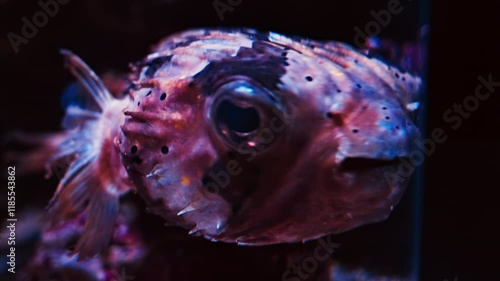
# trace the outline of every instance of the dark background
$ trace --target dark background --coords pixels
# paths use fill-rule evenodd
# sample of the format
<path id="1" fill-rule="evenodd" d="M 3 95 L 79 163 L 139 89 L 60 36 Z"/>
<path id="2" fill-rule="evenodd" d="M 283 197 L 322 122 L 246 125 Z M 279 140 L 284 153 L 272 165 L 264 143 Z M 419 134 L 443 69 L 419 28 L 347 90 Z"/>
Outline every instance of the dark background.
<path id="1" fill-rule="evenodd" d="M 421 258 L 421 280 L 452 280 L 456 276 L 461 280 L 500 280 L 499 258 L 500 246 L 500 218 L 499 187 L 500 155 L 498 130 L 500 126 L 500 87 L 454 131 L 443 119 L 443 113 L 475 92 L 479 75 L 486 77 L 491 73 L 494 81 L 500 81 L 499 51 L 500 47 L 498 9 L 484 1 L 468 2 L 466 6 L 455 1 L 435 1 L 430 9 L 421 1 L 401 1 L 403 12 L 393 17 L 389 25 L 381 30 L 380 36 L 402 42 L 414 40 L 420 25 L 430 22 L 431 30 L 429 55 L 427 117 L 426 134 L 438 127 L 444 129 L 449 138 L 427 159 L 424 169 L 422 260 Z M 63 111 L 59 105 L 60 95 L 72 78 L 62 65 L 58 49 L 67 48 L 79 54 L 98 74 L 110 69 L 126 71 L 128 63 L 139 60 L 147 54 L 150 46 L 166 35 L 188 28 L 211 26 L 243 26 L 324 40 L 330 39 L 353 43 L 355 25 L 362 28 L 373 19 L 369 11 L 384 9 L 389 1 L 306 1 L 255 1 L 245 0 L 231 12 L 224 13 L 224 20 L 220 21 L 211 1 L 171 0 L 122 1 L 72 0 L 67 5 L 60 5 L 60 10 L 28 43 L 19 45 L 19 53 L 15 54 L 6 36 L 10 32 L 21 34 L 22 16 L 30 17 L 40 9 L 36 1 L 0 0 L 0 52 L 2 127 L 7 132 L 18 130 L 41 132 L 58 130 Z M 18 179 L 17 186 L 25 188 L 18 196 L 18 210 L 33 205 L 43 206 L 50 197 L 56 181 L 44 181 L 37 177 Z"/>

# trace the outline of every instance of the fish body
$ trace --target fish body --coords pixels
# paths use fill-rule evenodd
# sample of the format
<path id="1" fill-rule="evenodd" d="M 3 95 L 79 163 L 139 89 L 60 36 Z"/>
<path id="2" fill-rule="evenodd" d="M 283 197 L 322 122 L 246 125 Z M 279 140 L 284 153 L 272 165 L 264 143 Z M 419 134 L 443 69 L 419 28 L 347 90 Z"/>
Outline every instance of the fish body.
<path id="1" fill-rule="evenodd" d="M 49 206 L 56 223 L 78 214 L 86 214 L 85 230 L 75 250 L 82 258 L 94 255 L 108 243 L 118 213 L 120 196 L 133 190 L 143 197 L 150 211 L 163 217 L 168 224 L 184 227 L 194 235 L 201 235 L 211 240 L 250 245 L 305 241 L 385 219 L 400 199 L 406 185 L 406 180 L 389 181 L 387 175 L 397 174 L 397 158 L 409 157 L 414 139 L 420 135 L 413 121 L 421 82 L 419 77 L 402 71 L 344 43 L 294 39 L 275 33 L 262 33 L 249 29 L 198 29 L 175 34 L 161 41 L 145 59 L 132 65 L 130 88 L 119 97 L 112 95 L 86 64 L 68 50 L 63 52 L 68 66 L 89 95 L 91 102 L 85 105 L 68 105 L 65 121 L 67 137 L 59 146 L 50 163 L 65 159 L 69 165 Z"/>

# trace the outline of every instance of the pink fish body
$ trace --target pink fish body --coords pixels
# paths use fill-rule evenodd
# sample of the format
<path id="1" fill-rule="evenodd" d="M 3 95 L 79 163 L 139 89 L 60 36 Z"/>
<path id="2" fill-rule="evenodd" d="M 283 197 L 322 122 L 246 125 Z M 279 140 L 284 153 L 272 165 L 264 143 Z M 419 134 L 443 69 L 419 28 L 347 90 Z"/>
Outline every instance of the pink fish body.
<path id="1" fill-rule="evenodd" d="M 134 65 L 131 75 L 133 87 L 119 97 L 113 96 L 95 74 L 78 57 L 67 51 L 63 51 L 68 65 L 93 100 L 90 106 L 69 105 L 65 120 L 67 137 L 59 146 L 51 162 L 66 160 L 69 166 L 50 205 L 54 221 L 60 222 L 78 214 L 86 214 L 85 230 L 76 248 L 81 258 L 94 255 L 109 242 L 118 212 L 120 196 L 132 190 L 140 194 L 146 202 L 150 211 L 163 217 L 168 224 L 180 226 L 190 230 L 190 234 L 202 235 L 208 239 L 247 245 L 258 245 L 309 240 L 329 234 L 343 232 L 361 225 L 384 220 L 399 200 L 406 185 L 405 181 L 387 181 L 387 175 L 396 173 L 397 158 L 409 156 L 413 140 L 420 135 L 412 120 L 418 101 L 421 78 L 404 72 L 343 43 L 293 39 L 274 33 L 260 33 L 247 29 L 234 30 L 200 29 L 172 35 L 160 42 L 144 60 Z"/>

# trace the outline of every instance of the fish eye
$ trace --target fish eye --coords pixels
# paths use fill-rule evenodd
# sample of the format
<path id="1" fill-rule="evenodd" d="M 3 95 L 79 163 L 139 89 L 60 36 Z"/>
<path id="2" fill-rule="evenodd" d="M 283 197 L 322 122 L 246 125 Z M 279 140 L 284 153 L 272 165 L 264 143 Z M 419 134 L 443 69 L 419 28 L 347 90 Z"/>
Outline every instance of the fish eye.
<path id="1" fill-rule="evenodd" d="M 216 117 L 215 115 L 216 122 L 225 127 L 236 134 L 240 135 L 249 134 L 255 131 L 259 128 L 260 120 L 259 113 L 257 109 L 251 105 L 244 102 L 232 101 L 228 99 L 220 102 L 216 111 Z"/>
<path id="2" fill-rule="evenodd" d="M 244 146 L 258 146 L 263 150 L 263 145 L 271 145 L 275 140 L 280 132 L 271 130 L 281 124 L 283 119 L 277 117 L 283 112 L 277 99 L 266 89 L 244 80 L 237 80 L 225 84 L 219 87 L 215 92 L 209 105 L 208 116 L 209 124 L 213 129 L 218 138 L 222 140 L 228 146 L 233 149 L 238 149 Z"/>

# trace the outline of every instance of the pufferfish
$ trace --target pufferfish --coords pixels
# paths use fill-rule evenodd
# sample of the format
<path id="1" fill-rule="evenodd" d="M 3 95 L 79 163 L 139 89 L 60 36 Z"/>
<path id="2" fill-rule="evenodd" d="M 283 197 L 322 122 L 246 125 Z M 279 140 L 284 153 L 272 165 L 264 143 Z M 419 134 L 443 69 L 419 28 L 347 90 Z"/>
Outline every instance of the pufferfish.
<path id="1" fill-rule="evenodd" d="M 55 143 L 56 149 L 48 164 L 67 162 L 68 166 L 49 205 L 52 220 L 59 224 L 79 214 L 85 214 L 85 229 L 75 249 L 80 259 L 93 256 L 108 244 L 118 215 L 120 197 L 131 191 L 138 193 L 145 201 L 149 211 L 162 217 L 168 224 L 182 227 L 209 240 L 250 245 L 302 242 L 386 219 L 401 197 L 406 185 L 406 180 L 390 181 L 386 175 L 397 173 L 398 159 L 408 157 L 414 140 L 420 136 L 414 120 L 421 79 L 343 43 L 292 38 L 272 32 L 261 33 L 251 29 L 197 29 L 172 35 L 158 43 L 146 58 L 132 65 L 130 76 L 131 85 L 121 96 L 112 95 L 97 75 L 78 57 L 69 51 L 62 50 L 67 65 L 87 94 L 88 103 L 69 103 L 66 110 L 64 139 Z"/>

